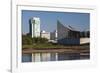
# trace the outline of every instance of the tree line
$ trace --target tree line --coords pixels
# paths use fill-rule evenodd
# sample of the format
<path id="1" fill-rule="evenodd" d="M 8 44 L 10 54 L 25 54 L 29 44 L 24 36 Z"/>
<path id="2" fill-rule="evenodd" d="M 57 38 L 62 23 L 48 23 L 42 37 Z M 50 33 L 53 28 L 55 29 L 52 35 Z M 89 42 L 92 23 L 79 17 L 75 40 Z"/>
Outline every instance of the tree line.
<path id="1" fill-rule="evenodd" d="M 29 45 L 42 43 L 47 43 L 48 41 L 48 39 L 47 38 L 37 37 L 33 37 L 32 39 L 31 35 L 22 35 L 22 45 Z"/>

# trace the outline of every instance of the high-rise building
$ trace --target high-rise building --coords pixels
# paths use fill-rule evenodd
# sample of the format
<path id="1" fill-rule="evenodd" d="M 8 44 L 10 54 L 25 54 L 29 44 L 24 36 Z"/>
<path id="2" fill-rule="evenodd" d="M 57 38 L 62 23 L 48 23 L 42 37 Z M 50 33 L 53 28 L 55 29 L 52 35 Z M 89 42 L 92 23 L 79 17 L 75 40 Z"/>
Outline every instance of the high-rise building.
<path id="1" fill-rule="evenodd" d="M 30 31 L 29 31 L 33 39 L 33 37 L 40 37 L 40 18 L 36 17 L 34 17 L 30 19 L 29 22 L 30 27 L 29 28 Z"/>

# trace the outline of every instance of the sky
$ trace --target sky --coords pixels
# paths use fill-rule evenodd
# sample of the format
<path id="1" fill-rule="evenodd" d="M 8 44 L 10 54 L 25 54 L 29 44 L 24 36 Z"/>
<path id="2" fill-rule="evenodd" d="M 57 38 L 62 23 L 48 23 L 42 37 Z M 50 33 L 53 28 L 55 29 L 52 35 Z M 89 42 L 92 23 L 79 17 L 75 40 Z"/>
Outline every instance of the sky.
<path id="1" fill-rule="evenodd" d="M 81 13 L 77 12 L 79 13 L 73 12 L 55 12 L 51 11 L 53 12 L 49 11 L 38 11 L 26 10 L 22 10 L 22 17 L 21 15 L 22 19 L 22 33 L 29 33 L 29 19 L 33 17 L 39 17 L 40 19 L 40 27 L 41 31 L 44 30 L 47 32 L 52 32 L 56 30 L 57 28 L 57 20 L 59 20 L 63 25 L 67 27 L 67 26 L 71 25 L 70 26 L 77 30 L 82 31 L 90 30 L 90 14 L 88 13 Z"/>

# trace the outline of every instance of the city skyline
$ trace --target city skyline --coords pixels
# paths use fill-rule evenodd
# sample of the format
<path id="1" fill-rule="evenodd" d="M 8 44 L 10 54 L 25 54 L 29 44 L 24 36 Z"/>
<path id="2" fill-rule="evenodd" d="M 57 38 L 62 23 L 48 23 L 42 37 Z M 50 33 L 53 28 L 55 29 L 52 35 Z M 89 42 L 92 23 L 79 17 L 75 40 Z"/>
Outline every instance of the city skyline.
<path id="1" fill-rule="evenodd" d="M 90 30 L 90 14 L 88 13 L 82 13 L 68 12 L 58 12 L 44 11 L 38 11 L 26 10 L 22 10 L 22 33 L 29 33 L 29 19 L 33 17 L 39 17 L 40 19 L 40 23 L 41 21 L 40 25 L 40 29 L 43 30 L 47 31 L 48 32 L 52 32 L 57 29 L 57 20 L 59 20 L 63 25 L 67 27 L 67 26 L 71 26 L 76 29 L 80 31 Z"/>

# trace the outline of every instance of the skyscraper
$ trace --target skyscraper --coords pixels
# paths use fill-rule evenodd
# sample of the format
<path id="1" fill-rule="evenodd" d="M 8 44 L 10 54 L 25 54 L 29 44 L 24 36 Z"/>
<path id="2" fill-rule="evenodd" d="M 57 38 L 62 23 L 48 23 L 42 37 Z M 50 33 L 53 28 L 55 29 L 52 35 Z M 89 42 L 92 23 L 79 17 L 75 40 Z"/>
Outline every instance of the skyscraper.
<path id="1" fill-rule="evenodd" d="M 36 17 L 34 17 L 30 19 L 29 22 L 30 28 L 29 26 L 30 33 L 33 39 L 33 37 L 40 37 L 40 18 Z"/>

